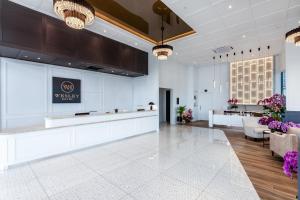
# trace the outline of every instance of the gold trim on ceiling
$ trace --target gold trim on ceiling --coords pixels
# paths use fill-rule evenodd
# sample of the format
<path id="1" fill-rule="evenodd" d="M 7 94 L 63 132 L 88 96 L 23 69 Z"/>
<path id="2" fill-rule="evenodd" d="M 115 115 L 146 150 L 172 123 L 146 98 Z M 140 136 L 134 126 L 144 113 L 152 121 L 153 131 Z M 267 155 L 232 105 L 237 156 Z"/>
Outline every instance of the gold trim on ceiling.
<path id="1" fill-rule="evenodd" d="M 111 16 L 107 16 L 107 14 L 97 9 L 95 13 L 96 16 L 105 21 L 112 24 L 129 32 L 151 43 L 156 45 L 161 43 L 161 41 L 158 41 L 158 42 L 142 33 L 133 27 Z M 196 33 L 194 30 L 183 33 L 170 38 L 167 39 L 163 41 L 165 42 L 168 42 L 182 38 L 190 35 Z"/>

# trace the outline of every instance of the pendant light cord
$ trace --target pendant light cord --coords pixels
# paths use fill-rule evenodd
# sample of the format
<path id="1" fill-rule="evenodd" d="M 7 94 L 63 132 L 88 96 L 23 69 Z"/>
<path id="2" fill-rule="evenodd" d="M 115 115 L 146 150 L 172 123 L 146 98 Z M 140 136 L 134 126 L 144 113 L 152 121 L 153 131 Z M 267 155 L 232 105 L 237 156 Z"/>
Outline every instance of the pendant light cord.
<path id="1" fill-rule="evenodd" d="M 161 25 L 161 30 L 162 34 L 161 32 L 162 46 L 164 44 L 163 35 L 164 30 L 163 21 L 163 13 L 161 18 L 162 20 L 162 25 L 161 23 L 162 27 Z"/>

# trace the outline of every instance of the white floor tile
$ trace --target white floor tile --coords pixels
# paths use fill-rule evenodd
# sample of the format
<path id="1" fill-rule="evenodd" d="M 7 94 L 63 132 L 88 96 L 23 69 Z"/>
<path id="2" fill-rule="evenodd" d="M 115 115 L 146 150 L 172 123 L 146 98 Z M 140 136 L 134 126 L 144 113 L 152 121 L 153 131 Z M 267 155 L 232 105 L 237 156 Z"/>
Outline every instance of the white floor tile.
<path id="1" fill-rule="evenodd" d="M 143 165 L 138 163 L 132 163 L 122 167 L 121 167 L 103 175 L 105 179 L 106 179 L 115 185 L 121 188 L 125 191 L 127 192 L 131 192 L 147 182 L 159 175 L 159 172 Z"/>
<path id="2" fill-rule="evenodd" d="M 47 159 L 31 163 L 30 165 L 32 169 L 37 176 L 46 176 L 57 173 L 59 171 L 64 170 L 69 168 L 80 164 L 80 162 L 69 155 L 62 155 L 64 156 L 60 156 Z"/>
<path id="3" fill-rule="evenodd" d="M 54 195 L 50 197 L 50 200 L 119 200 L 124 198 L 128 195 L 127 194 L 115 186 L 111 184 L 101 177 L 100 176 L 91 179 L 87 181 L 75 186 L 60 193 Z"/>
<path id="4" fill-rule="evenodd" d="M 121 156 L 117 154 L 112 153 L 99 158 L 98 158 L 87 160 L 84 163 L 86 166 L 92 169 L 97 172 L 97 173 L 102 174 L 112 171 L 118 168 L 126 165 L 130 163 L 130 160 L 126 159 L 126 158 Z"/>
<path id="5" fill-rule="evenodd" d="M 132 193 L 130 194 L 133 196 L 137 199 L 140 200 L 195 200 L 200 195 L 200 191 L 191 187 L 188 186 L 181 182 L 171 178 L 164 176 L 160 176 L 140 188 Z"/>
<path id="6" fill-rule="evenodd" d="M 38 178 L 40 182 L 49 196 L 50 196 L 63 191 L 90 179 L 97 176 L 98 174 L 90 170 L 90 169 L 83 165 L 75 165 L 75 166 L 58 171 L 56 173 L 54 172 L 48 175 L 38 176 Z"/>
<path id="7" fill-rule="evenodd" d="M 166 175 L 179 180 L 185 183 L 190 186 L 197 188 L 201 191 L 204 190 L 217 174 L 218 170 L 210 168 L 205 167 L 201 165 L 198 165 L 194 163 L 184 160 L 174 166 L 166 171 L 165 173 Z"/>
<path id="8" fill-rule="evenodd" d="M 12 184 L 12 183 L 3 187 L 4 186 L 1 186 L 0 191 L 0 200 L 45 200 L 47 199 L 47 195 L 43 190 L 43 189 L 39 183 L 36 179 L 33 179 L 29 181 L 18 181 Z"/>
<path id="9" fill-rule="evenodd" d="M 145 165 L 150 168 L 157 170 L 165 170 L 173 166 L 181 160 L 179 157 L 174 155 L 175 154 L 159 153 L 151 153 L 136 161 Z"/>

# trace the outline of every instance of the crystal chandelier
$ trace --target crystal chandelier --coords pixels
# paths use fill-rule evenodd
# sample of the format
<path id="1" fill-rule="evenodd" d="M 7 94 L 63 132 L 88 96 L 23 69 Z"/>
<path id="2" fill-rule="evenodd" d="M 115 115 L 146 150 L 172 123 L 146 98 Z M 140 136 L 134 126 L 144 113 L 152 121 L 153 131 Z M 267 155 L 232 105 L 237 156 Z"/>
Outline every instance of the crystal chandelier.
<path id="1" fill-rule="evenodd" d="M 296 28 L 286 33 L 286 42 L 293 43 L 295 43 L 296 46 L 300 46 L 300 27 L 299 27 L 297 28 Z"/>
<path id="2" fill-rule="evenodd" d="M 62 19 L 63 19 L 68 26 L 75 29 L 82 29 L 87 25 L 91 24 L 93 21 L 95 17 L 95 11 L 93 7 L 87 2 L 84 0 L 54 0 L 53 3 L 55 13 Z"/>
<path id="3" fill-rule="evenodd" d="M 167 60 L 169 56 L 171 56 L 173 52 L 173 47 L 169 45 L 165 44 L 164 45 L 163 31 L 164 33 L 163 18 L 163 14 L 162 16 L 162 20 L 161 33 L 162 31 L 161 36 L 162 40 L 160 45 L 154 46 L 152 50 L 154 57 L 155 55 L 158 59 L 159 60 Z"/>

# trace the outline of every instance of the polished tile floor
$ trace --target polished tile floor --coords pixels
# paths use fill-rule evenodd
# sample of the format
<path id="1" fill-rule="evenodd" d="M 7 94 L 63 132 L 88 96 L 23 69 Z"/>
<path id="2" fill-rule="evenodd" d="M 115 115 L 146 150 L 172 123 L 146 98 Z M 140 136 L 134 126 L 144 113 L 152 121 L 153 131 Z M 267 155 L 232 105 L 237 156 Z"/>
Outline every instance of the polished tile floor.
<path id="1" fill-rule="evenodd" d="M 0 200 L 260 200 L 256 192 L 226 137 L 222 131 L 214 129 L 180 126 L 164 126 L 159 133 L 151 133 L 100 146 L 65 155 L 26 164 L 0 173 Z"/>

